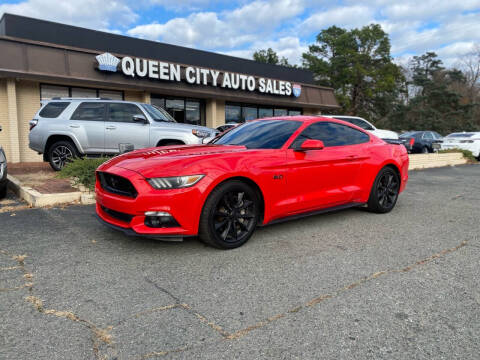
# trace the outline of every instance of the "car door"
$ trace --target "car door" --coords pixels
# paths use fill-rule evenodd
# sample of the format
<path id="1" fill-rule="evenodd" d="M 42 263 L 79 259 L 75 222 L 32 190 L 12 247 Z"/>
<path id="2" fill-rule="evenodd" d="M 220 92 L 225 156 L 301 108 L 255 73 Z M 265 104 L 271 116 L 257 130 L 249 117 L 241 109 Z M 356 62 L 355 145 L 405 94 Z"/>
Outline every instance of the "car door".
<path id="1" fill-rule="evenodd" d="M 359 174 L 363 163 L 368 157 L 367 148 L 371 137 L 366 133 L 342 124 L 322 121 L 311 124 L 298 136 L 287 151 L 287 188 L 289 208 L 289 213 L 294 213 L 335 206 L 350 202 L 360 193 L 361 189 L 358 182 Z M 296 151 L 306 139 L 322 140 L 325 147 L 320 150 Z"/>
<path id="2" fill-rule="evenodd" d="M 105 127 L 105 153 L 119 153 L 119 144 L 133 144 L 134 148 L 137 149 L 145 148 L 149 146 L 150 129 L 150 123 L 136 122 L 132 119 L 136 115 L 140 115 L 147 118 L 143 111 L 135 104 L 131 103 L 111 102 L 107 104 Z"/>
<path id="3" fill-rule="evenodd" d="M 434 139 L 433 135 L 431 132 L 425 131 L 427 132 L 423 132 L 422 137 L 422 145 L 424 149 L 425 147 L 431 151 L 432 151 L 432 143 Z"/>
<path id="4" fill-rule="evenodd" d="M 68 124 L 69 130 L 76 138 L 86 154 L 103 153 L 105 144 L 105 103 L 88 101 L 80 103 L 73 113 Z"/>

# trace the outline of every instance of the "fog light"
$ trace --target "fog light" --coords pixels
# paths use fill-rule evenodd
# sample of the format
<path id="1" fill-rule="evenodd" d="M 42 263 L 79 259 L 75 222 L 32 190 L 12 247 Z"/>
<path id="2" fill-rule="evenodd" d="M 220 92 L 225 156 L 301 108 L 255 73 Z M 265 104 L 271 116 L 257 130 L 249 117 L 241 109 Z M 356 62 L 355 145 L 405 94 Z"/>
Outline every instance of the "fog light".
<path id="1" fill-rule="evenodd" d="M 143 215 L 148 216 L 160 216 L 164 217 L 171 216 L 168 212 L 156 211 L 148 211 Z"/>
<path id="2" fill-rule="evenodd" d="M 178 227 L 180 226 L 176 220 L 174 219 L 172 215 L 167 212 L 159 211 L 149 211 L 145 213 L 145 220 L 144 222 L 146 226 L 156 228 L 163 228 Z"/>

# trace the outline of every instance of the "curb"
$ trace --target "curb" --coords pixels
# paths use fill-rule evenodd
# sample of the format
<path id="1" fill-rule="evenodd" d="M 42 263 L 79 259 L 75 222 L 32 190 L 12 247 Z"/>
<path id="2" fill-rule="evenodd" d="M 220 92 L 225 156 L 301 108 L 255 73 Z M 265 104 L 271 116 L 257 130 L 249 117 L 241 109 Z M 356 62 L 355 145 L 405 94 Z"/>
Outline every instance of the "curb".
<path id="1" fill-rule="evenodd" d="M 8 184 L 9 188 L 20 198 L 27 202 L 31 207 L 41 207 L 76 202 L 83 204 L 91 204 L 95 203 L 95 195 L 91 193 L 81 192 L 82 191 L 65 193 L 43 194 L 31 188 L 32 187 L 23 186 L 19 180 L 10 174 L 7 174 Z"/>

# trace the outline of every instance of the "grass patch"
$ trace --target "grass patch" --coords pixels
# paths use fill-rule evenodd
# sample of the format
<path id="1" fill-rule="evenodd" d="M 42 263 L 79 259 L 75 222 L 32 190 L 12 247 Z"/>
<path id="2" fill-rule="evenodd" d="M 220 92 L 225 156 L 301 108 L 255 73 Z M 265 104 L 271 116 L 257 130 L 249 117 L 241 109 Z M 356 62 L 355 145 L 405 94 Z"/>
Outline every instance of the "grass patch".
<path id="1" fill-rule="evenodd" d="M 57 175 L 60 178 L 72 178 L 75 186 L 76 185 L 80 184 L 92 191 L 94 190 L 96 178 L 95 177 L 95 172 L 98 167 L 106 161 L 110 159 L 106 157 L 101 157 L 99 158 L 95 158 L 75 159 L 67 164 Z"/>
<path id="2" fill-rule="evenodd" d="M 471 151 L 457 148 L 455 149 L 449 149 L 439 150 L 438 153 L 462 153 L 464 158 L 465 158 L 470 162 L 476 162 L 477 159 L 475 157 Z"/>

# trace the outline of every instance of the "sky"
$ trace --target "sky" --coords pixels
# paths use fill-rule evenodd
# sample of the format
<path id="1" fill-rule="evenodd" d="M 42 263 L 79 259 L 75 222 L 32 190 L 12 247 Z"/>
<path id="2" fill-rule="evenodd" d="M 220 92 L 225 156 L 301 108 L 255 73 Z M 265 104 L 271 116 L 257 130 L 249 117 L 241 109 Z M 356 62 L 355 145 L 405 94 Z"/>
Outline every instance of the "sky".
<path id="1" fill-rule="evenodd" d="M 117 0 L 113 1 L 103 0 L 0 0 L 0 16 L 6 12 L 152 40 L 217 52 L 240 57 L 251 58 L 254 51 L 271 47 L 281 56 L 285 57 L 293 64 L 301 64 L 301 56 L 315 40 L 316 36 L 321 30 L 333 25 L 348 29 L 361 27 L 377 22 L 390 36 L 392 48 L 391 53 L 398 63 L 406 62 L 409 57 L 434 50 L 447 66 L 455 66 L 462 57 L 472 51 L 474 44 L 480 44 L 480 0 L 399 0 L 256 0 L 252 1 L 242 0 Z"/>

